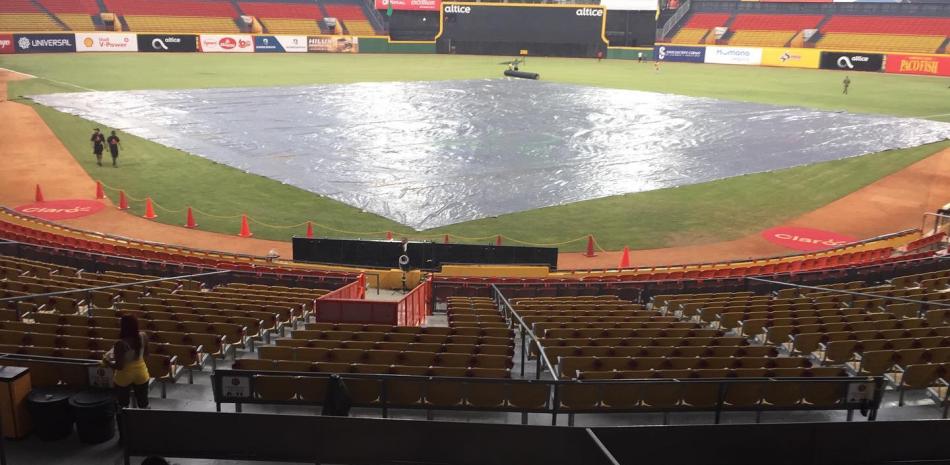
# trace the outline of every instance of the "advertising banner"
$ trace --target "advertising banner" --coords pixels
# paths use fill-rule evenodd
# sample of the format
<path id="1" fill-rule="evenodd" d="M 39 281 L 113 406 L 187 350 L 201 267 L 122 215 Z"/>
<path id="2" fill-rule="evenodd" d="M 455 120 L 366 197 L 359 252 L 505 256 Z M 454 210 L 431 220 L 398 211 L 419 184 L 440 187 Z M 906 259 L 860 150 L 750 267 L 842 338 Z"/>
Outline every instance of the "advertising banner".
<path id="1" fill-rule="evenodd" d="M 888 54 L 886 57 L 885 68 L 885 72 L 890 73 L 927 75 L 938 76 L 950 76 L 950 56 L 904 55 L 906 54 Z"/>
<path id="2" fill-rule="evenodd" d="M 76 33 L 76 46 L 77 52 L 133 52 L 138 51 L 138 43 L 136 34 L 132 33 L 81 33 Z"/>
<path id="3" fill-rule="evenodd" d="M 13 34 L 0 34 L 0 54 L 11 54 L 15 52 L 15 48 L 13 42 Z"/>
<path id="4" fill-rule="evenodd" d="M 711 46 L 706 48 L 705 59 L 705 63 L 741 65 L 758 65 L 762 64 L 762 48 L 740 47 L 729 47 Z"/>
<path id="5" fill-rule="evenodd" d="M 43 53 L 72 52 L 76 52 L 75 34 L 15 34 L 13 37 L 16 53 Z"/>
<path id="6" fill-rule="evenodd" d="M 358 38 L 350 36 L 308 36 L 308 52 L 331 53 L 358 53 Z"/>
<path id="7" fill-rule="evenodd" d="M 194 52 L 198 51 L 198 36 L 194 35 L 184 35 L 168 34 L 164 35 L 138 34 L 138 50 L 141 52 Z"/>
<path id="8" fill-rule="evenodd" d="M 199 44 L 201 52 L 230 53 L 251 53 L 255 51 L 254 40 L 251 35 L 239 34 L 228 35 L 226 34 L 201 34 Z"/>
<path id="9" fill-rule="evenodd" d="M 706 50 L 705 47 L 691 47 L 664 45 L 654 46 L 654 57 L 660 61 L 683 62 L 702 63 L 704 62 Z"/>
<path id="10" fill-rule="evenodd" d="M 821 69 L 876 72 L 881 70 L 883 66 L 883 54 L 848 52 L 821 52 L 820 65 Z"/>
<path id="11" fill-rule="evenodd" d="M 818 69 L 820 61 L 820 51 L 811 49 L 785 48 L 762 48 L 762 65 L 768 66 Z"/>
<path id="12" fill-rule="evenodd" d="M 266 35 L 254 37 L 254 51 L 259 53 L 263 52 L 267 53 L 280 52 L 296 53 L 308 51 L 307 42 L 308 44 L 307 36 L 290 36 L 284 35 L 280 36 Z"/>
<path id="13" fill-rule="evenodd" d="M 388 10 L 390 4 L 391 2 L 393 10 L 418 11 L 438 11 L 441 5 L 441 0 L 375 0 L 375 8 L 378 10 Z"/>

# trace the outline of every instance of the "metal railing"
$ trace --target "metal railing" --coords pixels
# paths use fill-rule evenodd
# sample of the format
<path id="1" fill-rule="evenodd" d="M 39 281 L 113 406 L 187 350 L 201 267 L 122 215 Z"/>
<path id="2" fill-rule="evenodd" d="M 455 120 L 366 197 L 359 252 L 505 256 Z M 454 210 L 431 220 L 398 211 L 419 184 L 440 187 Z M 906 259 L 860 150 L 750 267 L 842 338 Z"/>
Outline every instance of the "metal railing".
<path id="1" fill-rule="evenodd" d="M 216 271 L 178 276 L 152 279 L 125 283 L 87 288 L 83 288 L 20 296 L 0 298 L 0 302 L 29 300 L 39 298 L 90 292 L 108 289 L 113 289 L 144 285 L 153 283 L 183 279 L 187 279 L 232 273 L 228 270 Z"/>
<path id="2" fill-rule="evenodd" d="M 508 321 L 510 326 L 514 324 L 518 326 L 521 338 L 521 366 L 520 375 L 524 377 L 528 348 L 528 339 L 536 346 L 539 354 L 537 361 L 536 379 L 540 379 L 542 372 L 542 368 L 546 368 L 553 376 L 557 376 L 553 365 L 545 352 L 539 340 L 531 328 L 513 308 L 509 301 L 495 284 L 491 284 L 494 295 L 494 298 L 500 309 Z"/>
<path id="3" fill-rule="evenodd" d="M 300 379 L 322 378 L 329 382 L 330 376 L 337 376 L 359 393 L 352 401 L 352 407 L 380 408 L 382 418 L 388 418 L 391 409 L 427 410 L 427 419 L 432 419 L 432 411 L 502 412 L 522 413 L 522 424 L 527 424 L 528 413 L 551 414 L 551 425 L 557 425 L 558 414 L 568 414 L 568 426 L 573 426 L 575 413 L 664 413 L 664 424 L 668 424 L 668 414 L 679 412 L 709 412 L 714 414 L 714 424 L 720 424 L 723 412 L 756 411 L 758 422 L 763 411 L 847 410 L 847 420 L 852 422 L 854 410 L 858 410 L 867 415 L 868 421 L 874 421 L 883 396 L 884 377 L 734 378 L 568 380 L 548 380 L 444 377 L 411 375 L 233 370 L 216 369 L 211 374 L 214 399 L 217 411 L 221 411 L 221 404 L 235 404 L 235 410 L 241 412 L 241 404 L 266 404 L 312 406 L 324 405 L 323 399 L 306 398 L 291 387 L 290 392 L 279 388 L 276 396 L 258 389 L 256 377 L 287 378 L 288 384 Z M 786 385 L 813 386 L 824 385 L 834 393 L 829 402 L 813 404 L 794 399 L 785 404 L 767 401 L 771 387 L 777 389 Z M 687 388 L 714 385 L 715 400 L 701 405 L 691 405 L 681 401 Z M 526 386 L 540 386 L 544 401 L 539 403 L 522 402 L 512 394 L 517 390 L 523 393 Z M 621 388 L 627 402 L 623 407 L 606 404 L 605 389 Z M 651 404 L 640 395 L 646 392 L 668 396 L 675 392 L 680 395 L 664 404 Z M 494 400 L 488 405 L 484 391 L 473 397 L 479 387 L 501 388 L 488 394 Z M 446 402 L 446 394 L 454 384 L 458 395 Z M 745 390 L 745 402 L 738 402 L 731 396 L 740 396 L 734 390 Z M 374 390 L 367 391 L 367 382 L 375 382 Z M 750 385 L 757 392 L 749 396 Z M 435 386 L 439 391 L 430 391 Z"/>
<path id="4" fill-rule="evenodd" d="M 657 41 L 663 41 L 672 30 L 689 11 L 692 3 L 688 0 L 679 6 L 676 12 L 669 18 L 660 31 L 656 38 Z"/>
<path id="5" fill-rule="evenodd" d="M 776 285 L 812 290 L 819 292 L 824 292 L 837 293 L 876 299 L 890 300 L 907 303 L 913 303 L 921 305 L 922 309 L 928 306 L 950 307 L 950 303 L 935 301 L 925 301 L 906 298 L 902 297 L 886 296 L 862 292 L 798 284 L 784 282 L 762 278 L 750 277 L 744 279 L 760 282 Z"/>

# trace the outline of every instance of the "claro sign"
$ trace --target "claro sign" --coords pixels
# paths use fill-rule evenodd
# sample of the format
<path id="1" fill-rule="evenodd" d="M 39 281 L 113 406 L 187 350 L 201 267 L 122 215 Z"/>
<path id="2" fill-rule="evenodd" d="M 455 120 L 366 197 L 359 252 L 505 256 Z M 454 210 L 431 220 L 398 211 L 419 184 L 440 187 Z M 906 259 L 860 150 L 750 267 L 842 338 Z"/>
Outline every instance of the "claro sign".
<path id="1" fill-rule="evenodd" d="M 890 73 L 941 76 L 950 76 L 950 57 L 946 56 L 916 55 L 894 54 L 888 54 L 886 57 L 885 72 Z"/>

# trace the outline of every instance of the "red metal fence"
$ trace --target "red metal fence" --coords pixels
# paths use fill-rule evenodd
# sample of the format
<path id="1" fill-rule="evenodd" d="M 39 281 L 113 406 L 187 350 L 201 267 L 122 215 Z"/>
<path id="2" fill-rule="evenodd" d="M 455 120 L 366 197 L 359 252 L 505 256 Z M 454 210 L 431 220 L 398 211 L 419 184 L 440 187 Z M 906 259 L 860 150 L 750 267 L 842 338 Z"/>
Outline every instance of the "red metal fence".
<path id="1" fill-rule="evenodd" d="M 376 324 L 386 324 L 404 326 L 420 326 L 425 323 L 426 317 L 431 314 L 432 282 L 431 277 L 408 293 L 400 301 L 386 301 L 366 300 L 365 295 L 365 276 L 361 275 L 357 281 L 327 294 L 316 300 L 316 322 Z"/>
<path id="2" fill-rule="evenodd" d="M 432 278 L 430 277 L 408 293 L 397 303 L 398 326 L 420 326 L 425 323 L 426 317 L 432 313 Z"/>

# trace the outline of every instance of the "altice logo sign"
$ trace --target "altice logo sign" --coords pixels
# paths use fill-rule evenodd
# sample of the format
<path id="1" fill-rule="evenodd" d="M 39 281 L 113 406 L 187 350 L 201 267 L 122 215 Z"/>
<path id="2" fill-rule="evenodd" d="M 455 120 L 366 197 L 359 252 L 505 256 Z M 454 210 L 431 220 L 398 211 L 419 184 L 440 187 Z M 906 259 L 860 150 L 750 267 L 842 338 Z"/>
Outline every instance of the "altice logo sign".
<path id="1" fill-rule="evenodd" d="M 471 7 L 467 6 L 457 5 L 444 5 L 444 13 L 465 14 L 471 14 Z"/>
<path id="2" fill-rule="evenodd" d="M 580 8 L 575 11 L 576 16 L 600 17 L 602 17 L 604 13 L 603 14 L 603 9 L 591 8 Z"/>

